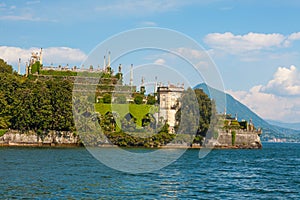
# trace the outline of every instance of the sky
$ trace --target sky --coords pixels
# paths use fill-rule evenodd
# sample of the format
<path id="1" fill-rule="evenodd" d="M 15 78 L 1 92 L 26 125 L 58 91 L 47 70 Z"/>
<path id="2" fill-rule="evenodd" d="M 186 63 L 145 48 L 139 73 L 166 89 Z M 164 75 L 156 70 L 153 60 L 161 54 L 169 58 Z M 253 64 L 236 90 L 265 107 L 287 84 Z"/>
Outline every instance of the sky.
<path id="1" fill-rule="evenodd" d="M 198 1 L 166 0 L 158 1 L 152 0 L 144 1 L 114 0 L 110 1 L 82 0 L 75 1 L 63 0 L 44 1 L 40 0 L 10 0 L 0 1 L 0 57 L 17 69 L 17 62 L 20 57 L 23 68 L 32 51 L 37 51 L 42 47 L 44 52 L 44 65 L 80 65 L 100 43 L 113 36 L 132 29 L 147 27 L 158 27 L 173 30 L 183 34 L 197 42 L 213 61 L 224 83 L 224 89 L 263 118 L 286 122 L 300 122 L 300 3 L 296 0 L 281 1 L 277 0 L 264 1 L 248 0 L 206 0 Z M 131 57 L 123 60 L 125 68 L 129 69 L 130 62 L 140 66 L 144 62 L 164 65 L 172 63 L 172 56 L 156 51 L 148 55 Z M 177 52 L 183 52 L 187 55 L 201 58 L 202 53 L 194 49 L 176 48 Z M 189 78 L 192 85 L 202 81 L 194 77 Z M 181 70 L 188 66 L 181 64 Z"/>

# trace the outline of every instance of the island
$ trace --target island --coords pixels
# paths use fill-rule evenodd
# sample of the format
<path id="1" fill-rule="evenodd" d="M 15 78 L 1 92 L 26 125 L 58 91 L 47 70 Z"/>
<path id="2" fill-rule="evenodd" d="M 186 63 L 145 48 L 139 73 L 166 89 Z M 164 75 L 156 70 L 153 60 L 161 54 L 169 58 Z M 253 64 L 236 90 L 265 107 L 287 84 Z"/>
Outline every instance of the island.
<path id="1" fill-rule="evenodd" d="M 200 148 L 204 147 L 223 148 L 262 148 L 260 137 L 262 130 L 255 128 L 250 119 L 238 121 L 237 116 L 233 118 L 230 114 L 222 113 L 217 113 L 214 99 L 210 99 L 201 89 L 185 88 L 183 84 L 161 84 L 156 79 L 153 92 L 147 92 L 144 84 L 144 80 L 142 76 L 140 87 L 133 85 L 133 64 L 130 69 L 130 80 L 128 84 L 123 83 L 122 65 L 117 66 L 116 74 L 110 63 L 110 51 L 104 58 L 103 66 L 96 68 L 91 65 L 87 68 L 74 66 L 43 66 L 43 52 L 41 48 L 40 52 L 32 53 L 30 61 L 26 66 L 25 75 L 13 71 L 12 67 L 3 60 L 0 60 L 0 79 L 1 83 L 0 90 L 0 146 L 85 146 L 108 147 L 108 146 L 158 148 Z M 95 83 L 91 92 L 91 83 Z"/>

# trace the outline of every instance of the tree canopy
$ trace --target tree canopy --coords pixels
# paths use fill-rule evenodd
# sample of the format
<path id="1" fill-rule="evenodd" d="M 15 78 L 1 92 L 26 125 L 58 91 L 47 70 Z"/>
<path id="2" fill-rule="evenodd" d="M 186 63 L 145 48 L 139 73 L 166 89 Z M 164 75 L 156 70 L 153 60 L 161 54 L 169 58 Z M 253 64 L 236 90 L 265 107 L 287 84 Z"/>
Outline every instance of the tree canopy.
<path id="1" fill-rule="evenodd" d="M 39 79 L 36 77 L 26 78 L 12 73 L 12 67 L 8 65 L 1 59 L 0 60 L 0 119 L 0 129 L 8 129 L 6 128 L 16 129 L 24 132 L 32 130 L 39 134 L 45 133 L 50 130 L 58 130 L 70 131 L 74 130 L 74 124 L 72 114 L 72 81 L 63 78 Z"/>
<path id="2" fill-rule="evenodd" d="M 34 74 L 26 78 L 13 73 L 13 68 L 0 58 L 0 129 L 15 129 L 24 132 L 33 131 L 41 136 L 48 133 L 49 130 L 62 131 L 75 131 L 75 128 L 72 109 L 72 95 L 73 81 L 65 76 L 61 76 L 45 77 Z M 92 116 L 93 119 L 97 119 L 102 129 L 110 139 L 120 145 L 138 145 L 159 146 L 173 139 L 174 135 L 168 133 L 169 129 L 168 124 L 157 121 L 154 116 L 149 113 L 145 113 L 141 119 L 137 119 L 132 116 L 127 119 L 121 119 L 117 122 L 113 112 L 96 117 Z M 176 108 L 180 108 L 175 116 L 177 123 L 175 128 L 177 133 L 197 137 L 199 142 L 202 137 L 210 133 L 210 125 L 218 123 L 214 118 L 216 115 L 216 110 L 214 102 L 200 89 L 194 89 L 188 88 L 183 94 Z M 145 107 L 156 104 L 156 97 L 149 94 L 146 100 L 144 94 L 134 93 L 133 96 L 134 103 L 138 105 L 147 103 Z M 102 98 L 102 102 L 106 104 L 111 104 L 113 99 L 118 104 L 124 104 L 127 100 L 125 95 L 120 95 L 113 98 L 111 93 L 105 93 Z M 130 132 L 154 133 L 159 133 L 145 139 L 138 139 L 127 134 L 128 130 Z M 87 115 L 93 115 L 93 113 L 89 113 L 87 108 L 80 108 L 84 117 Z M 32 66 L 33 73 L 40 71 L 40 63 Z M 87 131 L 89 128 L 86 123 L 76 127 Z M 92 99 L 90 102 L 94 101 L 94 96 L 88 97 Z M 117 123 L 119 122 L 119 129 Z"/>
<path id="3" fill-rule="evenodd" d="M 13 67 L 5 62 L 4 60 L 0 58 L 0 73 L 7 73 L 12 74 L 13 72 Z"/>

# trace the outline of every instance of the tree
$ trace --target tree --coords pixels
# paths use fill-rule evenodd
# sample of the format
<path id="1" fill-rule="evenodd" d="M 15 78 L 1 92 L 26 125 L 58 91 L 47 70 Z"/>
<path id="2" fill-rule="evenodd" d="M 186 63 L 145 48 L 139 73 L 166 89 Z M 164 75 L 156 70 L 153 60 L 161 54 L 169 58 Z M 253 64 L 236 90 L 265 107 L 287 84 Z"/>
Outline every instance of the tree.
<path id="1" fill-rule="evenodd" d="M 0 90 L 0 129 L 6 129 L 10 126 L 10 122 L 9 121 L 11 117 L 10 115 L 9 117 L 9 105 L 8 105 L 4 95 Z"/>
<path id="2" fill-rule="evenodd" d="M 135 104 L 138 104 L 139 105 L 143 103 L 143 95 L 139 94 L 137 94 L 136 96 L 135 94 L 134 100 Z"/>
<path id="3" fill-rule="evenodd" d="M 178 121 L 178 125 L 175 128 L 176 132 L 185 134 L 196 135 L 199 125 L 199 108 L 197 100 L 194 91 L 190 88 L 188 88 L 183 94 L 180 100 L 181 104 L 181 105 L 175 116 L 176 120 Z"/>
<path id="4" fill-rule="evenodd" d="M 38 73 L 39 75 L 40 71 L 41 65 L 39 61 L 36 61 L 31 67 L 31 74 L 33 74 Z"/>
<path id="5" fill-rule="evenodd" d="M 16 129 L 22 131 L 22 132 L 30 130 L 30 126 L 32 114 L 31 115 L 32 109 L 32 103 L 31 105 L 32 99 L 32 93 L 31 89 L 27 88 L 18 88 L 15 94 L 17 96 L 12 105 L 12 113 L 11 124 L 13 129 Z"/>
<path id="6" fill-rule="evenodd" d="M 49 95 L 50 103 L 52 111 L 51 122 L 51 130 L 66 131 L 74 130 L 74 123 L 72 109 L 72 83 L 70 80 L 54 79 L 50 79 L 50 80 L 46 82 L 47 86 L 49 90 Z"/>
<path id="7" fill-rule="evenodd" d="M 209 97 L 200 89 L 195 89 L 194 91 L 189 87 L 183 94 L 180 100 L 181 106 L 177 113 L 175 117 L 178 124 L 176 127 L 176 133 L 182 133 L 189 134 L 197 136 L 203 136 L 205 137 L 210 125 L 211 118 L 212 114 L 216 115 L 215 106 L 211 101 Z"/>
<path id="8" fill-rule="evenodd" d="M 8 64 L 2 59 L 0 57 L 0 73 L 7 73 L 12 74 L 13 70 L 12 66 Z"/>
<path id="9" fill-rule="evenodd" d="M 206 136 L 206 134 L 210 126 L 210 122 L 212 114 L 213 106 L 212 108 L 212 103 L 209 97 L 204 93 L 202 89 L 195 89 L 194 91 L 198 102 L 199 108 L 200 117 L 199 122 L 199 127 L 197 133 L 198 134 L 199 134 L 202 136 Z"/>
<path id="10" fill-rule="evenodd" d="M 147 97 L 147 104 L 149 105 L 153 105 L 157 102 L 156 101 L 155 97 L 149 94 Z"/>
<path id="11" fill-rule="evenodd" d="M 112 98 L 111 94 L 106 93 L 106 94 L 103 95 L 103 103 L 110 104 L 112 100 Z"/>
<path id="12" fill-rule="evenodd" d="M 153 132 L 155 130 L 156 126 L 156 120 L 152 114 L 148 113 L 143 117 L 142 122 L 142 126 L 148 130 L 148 131 Z"/>
<path id="13" fill-rule="evenodd" d="M 50 128 L 51 122 L 52 122 L 51 118 L 53 115 L 52 105 L 50 103 L 50 97 L 49 99 L 50 94 L 49 90 L 46 85 L 45 82 L 37 81 L 33 84 L 32 88 L 31 109 L 31 118 L 30 129 L 35 131 L 38 135 L 42 135 L 47 132 Z"/>

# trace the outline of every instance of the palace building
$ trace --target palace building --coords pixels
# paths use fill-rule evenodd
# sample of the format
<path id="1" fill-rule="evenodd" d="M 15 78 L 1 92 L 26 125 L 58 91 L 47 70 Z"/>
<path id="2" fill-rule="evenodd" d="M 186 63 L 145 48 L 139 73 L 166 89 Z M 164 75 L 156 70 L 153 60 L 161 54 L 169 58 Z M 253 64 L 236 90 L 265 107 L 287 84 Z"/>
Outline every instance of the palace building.
<path id="1" fill-rule="evenodd" d="M 174 133 L 174 127 L 176 123 L 175 115 L 178 110 L 180 106 L 178 101 L 182 94 L 184 90 L 184 85 L 178 86 L 170 84 L 167 86 L 160 86 L 157 88 L 157 92 L 159 105 L 159 119 L 162 118 L 169 124 L 169 127 L 170 131 Z"/>

